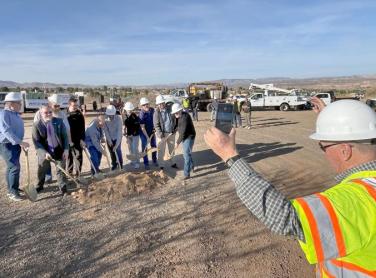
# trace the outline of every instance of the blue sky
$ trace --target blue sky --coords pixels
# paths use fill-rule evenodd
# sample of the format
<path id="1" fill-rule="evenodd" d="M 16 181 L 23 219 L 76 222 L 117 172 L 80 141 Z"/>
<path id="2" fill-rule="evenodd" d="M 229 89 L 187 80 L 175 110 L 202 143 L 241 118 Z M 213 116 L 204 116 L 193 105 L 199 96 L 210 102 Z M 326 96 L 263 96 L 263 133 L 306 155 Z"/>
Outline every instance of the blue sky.
<path id="1" fill-rule="evenodd" d="M 219 79 L 224 78 L 303 77 L 333 76 L 376 73 L 376 1 L 355 1 L 339 0 L 333 1 L 221 0 L 217 1 L 143 0 L 132 1 L 108 0 L 95 1 L 81 0 L 0 0 L 1 13 L 0 20 L 0 80 L 10 80 L 22 82 L 38 81 L 44 82 L 99 84 L 144 85 Z"/>

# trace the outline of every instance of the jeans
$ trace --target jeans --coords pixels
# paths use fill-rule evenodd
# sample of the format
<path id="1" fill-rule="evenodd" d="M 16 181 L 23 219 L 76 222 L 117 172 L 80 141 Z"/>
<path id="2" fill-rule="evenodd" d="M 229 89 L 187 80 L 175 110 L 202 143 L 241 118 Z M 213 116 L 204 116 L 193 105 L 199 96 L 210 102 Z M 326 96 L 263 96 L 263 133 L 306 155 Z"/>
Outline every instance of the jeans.
<path id="1" fill-rule="evenodd" d="M 147 141 L 147 139 L 143 133 L 141 131 L 140 135 L 142 146 L 142 151 L 144 151 L 146 147 Z M 156 148 L 156 138 L 154 135 L 150 143 L 151 147 Z M 152 161 L 155 163 L 157 163 L 157 152 L 153 152 L 152 155 Z M 148 155 L 146 155 L 143 157 L 144 165 L 149 165 L 149 162 Z"/>
<path id="2" fill-rule="evenodd" d="M 129 146 L 130 153 L 136 157 L 136 159 L 131 161 L 131 164 L 134 165 L 139 164 L 139 146 L 140 136 L 130 136 L 132 137 L 128 137 L 127 142 Z"/>
<path id="3" fill-rule="evenodd" d="M 8 188 L 8 192 L 12 194 L 18 195 L 19 186 L 20 170 L 20 159 L 21 149 L 20 145 L 13 145 L 10 143 L 0 143 L 0 154 L 5 161 L 7 167 L 6 170 L 5 177 L 7 184 Z"/>
<path id="4" fill-rule="evenodd" d="M 113 144 L 112 147 L 108 146 L 111 158 L 112 170 L 116 169 L 118 166 L 118 165 L 115 153 L 113 149 L 113 145 L 114 147 L 116 143 L 116 140 L 112 140 Z M 116 148 L 116 153 L 118 157 L 120 165 L 119 164 L 121 170 L 123 167 L 123 161 L 121 148 L 121 144 L 120 143 L 117 149 Z"/>
<path id="5" fill-rule="evenodd" d="M 194 121 L 198 121 L 198 109 L 197 108 L 193 108 L 192 111 L 192 120 Z"/>
<path id="6" fill-rule="evenodd" d="M 101 162 L 102 154 L 101 152 L 97 150 L 94 146 L 90 146 L 88 149 L 89 151 L 91 160 L 94 166 L 97 173 L 99 172 L 99 167 Z M 94 169 L 91 166 L 91 172 L 93 176 L 95 173 Z"/>
<path id="7" fill-rule="evenodd" d="M 211 112 L 211 121 L 216 120 L 216 113 L 217 115 L 216 110 L 213 109 Z"/>
<path id="8" fill-rule="evenodd" d="M 43 186 L 45 182 L 45 178 L 49 168 L 50 170 L 51 168 L 50 163 L 51 162 L 45 159 L 42 161 L 39 160 L 37 173 L 38 179 L 38 187 L 42 187 Z M 60 189 L 67 185 L 67 179 L 64 173 L 57 167 L 56 166 L 56 170 L 57 182 Z M 56 163 L 62 168 L 65 169 L 65 161 L 61 159 L 55 159 Z"/>
<path id="9" fill-rule="evenodd" d="M 242 123 L 241 114 L 239 113 L 234 113 L 233 124 L 234 127 L 242 127 Z"/>
<path id="10" fill-rule="evenodd" d="M 189 137 L 183 141 L 183 148 L 184 166 L 184 176 L 189 178 L 191 170 L 193 169 L 194 165 L 192 157 L 192 151 L 195 139 L 196 138 L 190 137 Z"/>

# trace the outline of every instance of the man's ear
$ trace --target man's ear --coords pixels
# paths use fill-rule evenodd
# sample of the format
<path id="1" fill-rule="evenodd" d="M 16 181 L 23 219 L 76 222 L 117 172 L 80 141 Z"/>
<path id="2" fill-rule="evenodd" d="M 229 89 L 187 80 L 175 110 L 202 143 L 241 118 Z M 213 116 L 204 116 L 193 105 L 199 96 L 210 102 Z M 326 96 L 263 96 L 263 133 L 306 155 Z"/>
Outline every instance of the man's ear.
<path id="1" fill-rule="evenodd" d="M 346 161 L 350 160 L 353 154 L 352 153 L 352 148 L 350 144 L 342 144 L 341 147 L 341 155 L 344 160 L 345 161 Z"/>

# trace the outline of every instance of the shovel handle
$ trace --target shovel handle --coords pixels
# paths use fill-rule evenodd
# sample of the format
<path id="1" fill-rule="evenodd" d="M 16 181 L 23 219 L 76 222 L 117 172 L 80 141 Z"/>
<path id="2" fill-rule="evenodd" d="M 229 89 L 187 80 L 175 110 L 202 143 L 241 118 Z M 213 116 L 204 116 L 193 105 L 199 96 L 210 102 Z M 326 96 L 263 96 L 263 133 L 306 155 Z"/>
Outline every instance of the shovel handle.
<path id="1" fill-rule="evenodd" d="M 91 165 L 91 166 L 94 170 L 95 174 L 99 174 L 98 173 L 92 161 L 87 148 L 85 146 L 83 149 L 85 154 Z"/>
<path id="2" fill-rule="evenodd" d="M 77 187 L 81 187 L 80 186 L 76 180 L 76 179 L 71 176 L 68 172 L 59 165 L 58 164 L 56 161 L 57 160 L 51 159 L 50 161 L 55 164 L 56 167 L 60 170 L 69 178 L 75 183 Z"/>

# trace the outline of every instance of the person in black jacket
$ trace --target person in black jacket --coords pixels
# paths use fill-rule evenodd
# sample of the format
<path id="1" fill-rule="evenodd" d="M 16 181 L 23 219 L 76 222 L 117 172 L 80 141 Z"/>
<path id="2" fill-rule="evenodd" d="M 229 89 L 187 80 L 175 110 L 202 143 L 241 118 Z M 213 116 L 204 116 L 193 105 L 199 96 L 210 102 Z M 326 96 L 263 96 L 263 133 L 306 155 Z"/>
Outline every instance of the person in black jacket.
<path id="1" fill-rule="evenodd" d="M 196 133 L 192 120 L 189 113 L 183 111 L 183 107 L 178 103 L 172 104 L 172 109 L 171 114 L 174 114 L 176 119 L 174 128 L 174 132 L 179 131 L 179 136 L 176 143 L 176 149 L 182 142 L 183 144 L 184 168 L 184 180 L 190 179 L 190 172 L 194 170 L 194 165 L 192 157 L 192 151 L 195 139 Z"/>
<path id="2" fill-rule="evenodd" d="M 74 159 L 78 160 L 79 165 L 76 173 L 78 176 L 81 171 L 82 167 L 82 156 L 83 148 L 85 145 L 85 119 L 82 113 L 79 109 L 76 99 L 69 99 L 69 105 L 67 114 L 67 118 L 70 126 L 71 137 L 72 143 L 70 147 L 69 156 L 68 166 L 68 170 L 72 175 L 73 169 L 73 163 Z"/>
<path id="3" fill-rule="evenodd" d="M 40 118 L 34 122 L 32 130 L 32 140 L 36 149 L 38 158 L 38 183 L 36 189 L 38 193 L 44 189 L 45 177 L 50 166 L 50 160 L 54 160 L 56 164 L 63 168 L 65 167 L 65 162 L 68 157 L 69 144 L 65 126 L 62 119 L 53 117 L 50 106 L 45 105 L 40 108 Z M 57 168 L 57 179 L 60 190 L 63 195 L 67 192 L 67 181 L 65 176 L 59 168 Z"/>

